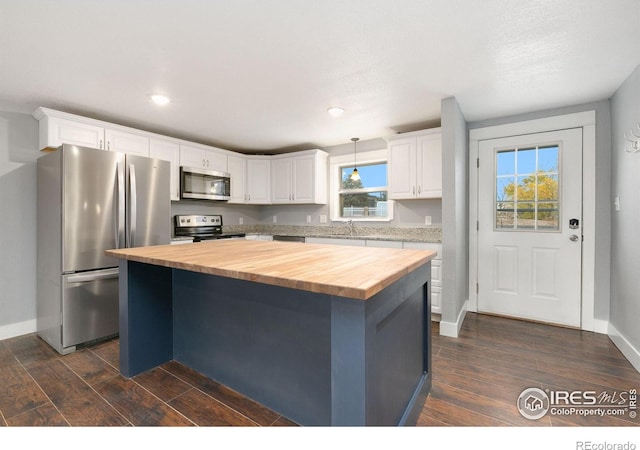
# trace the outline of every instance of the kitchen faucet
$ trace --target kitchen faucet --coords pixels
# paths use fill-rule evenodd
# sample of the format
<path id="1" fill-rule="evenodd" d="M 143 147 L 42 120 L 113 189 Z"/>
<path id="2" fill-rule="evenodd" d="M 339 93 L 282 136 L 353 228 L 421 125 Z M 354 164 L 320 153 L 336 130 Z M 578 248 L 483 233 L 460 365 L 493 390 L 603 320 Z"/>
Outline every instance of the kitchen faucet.
<path id="1" fill-rule="evenodd" d="M 353 236 L 354 228 L 354 224 L 352 219 L 350 219 L 347 221 L 347 225 L 349 230 L 349 235 L 352 236 Z"/>

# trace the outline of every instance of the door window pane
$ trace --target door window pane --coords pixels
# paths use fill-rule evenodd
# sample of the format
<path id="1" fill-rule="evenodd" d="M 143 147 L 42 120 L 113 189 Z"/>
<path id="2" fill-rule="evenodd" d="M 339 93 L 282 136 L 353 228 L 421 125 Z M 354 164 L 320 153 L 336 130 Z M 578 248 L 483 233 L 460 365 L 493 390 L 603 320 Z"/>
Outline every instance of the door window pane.
<path id="1" fill-rule="evenodd" d="M 497 153 L 497 176 L 511 175 L 514 173 L 515 161 L 515 151 L 504 151 Z"/>
<path id="2" fill-rule="evenodd" d="M 495 221 L 496 219 L 496 229 L 513 229 L 515 221 L 514 218 L 514 202 L 498 202 L 497 204 Z"/>
<path id="3" fill-rule="evenodd" d="M 536 171 L 536 149 L 535 148 L 531 149 L 522 149 L 517 151 L 517 173 L 523 175 L 534 174 Z"/>
<path id="4" fill-rule="evenodd" d="M 537 187 L 537 201 L 543 201 L 552 200 L 556 201 L 559 199 L 558 194 L 558 175 L 549 175 L 542 173 L 538 174 Z"/>
<path id="5" fill-rule="evenodd" d="M 496 152 L 495 230 L 501 230 L 530 231 L 534 230 L 545 231 L 559 231 L 560 204 L 559 189 L 559 154 L 560 150 L 558 145 L 548 145 L 541 147 L 529 147 L 521 149 L 515 148 Z"/>

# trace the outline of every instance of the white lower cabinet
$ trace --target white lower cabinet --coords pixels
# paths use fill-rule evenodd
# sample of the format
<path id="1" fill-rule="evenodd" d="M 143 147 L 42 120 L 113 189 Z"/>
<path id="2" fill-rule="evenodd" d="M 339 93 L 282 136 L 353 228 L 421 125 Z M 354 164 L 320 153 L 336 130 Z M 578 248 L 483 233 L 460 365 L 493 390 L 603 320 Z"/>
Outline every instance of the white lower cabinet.
<path id="1" fill-rule="evenodd" d="M 247 240 L 266 241 L 273 241 L 273 236 L 269 235 L 246 235 L 245 238 Z"/>
<path id="2" fill-rule="evenodd" d="M 366 240 L 366 246 L 368 247 L 387 248 L 396 248 L 401 249 L 402 247 L 402 241 L 397 241 L 375 240 Z"/>
<path id="3" fill-rule="evenodd" d="M 438 243 L 403 242 L 403 248 L 408 249 L 429 250 L 438 252 L 436 256 L 431 262 L 431 293 L 432 297 L 431 299 L 432 313 L 442 314 L 442 245 Z"/>
<path id="4" fill-rule="evenodd" d="M 361 246 L 387 248 L 398 248 L 424 250 L 429 250 L 437 252 L 436 256 L 431 262 L 431 303 L 432 313 L 437 314 L 442 314 L 442 245 L 439 243 L 427 243 L 417 242 L 376 240 L 368 239 L 332 238 L 307 237 L 306 243 L 341 245 L 352 246 Z"/>
<path id="5" fill-rule="evenodd" d="M 324 238 L 311 237 L 307 237 L 305 241 L 306 243 L 319 244 L 339 245 L 350 246 L 360 246 L 364 247 L 366 245 L 366 241 L 363 239 Z"/>

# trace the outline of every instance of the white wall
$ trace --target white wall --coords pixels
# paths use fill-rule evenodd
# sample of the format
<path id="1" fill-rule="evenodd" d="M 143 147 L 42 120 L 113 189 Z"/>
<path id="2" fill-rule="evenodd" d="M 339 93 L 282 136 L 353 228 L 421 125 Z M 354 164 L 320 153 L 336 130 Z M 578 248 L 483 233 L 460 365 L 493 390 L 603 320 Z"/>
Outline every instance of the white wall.
<path id="1" fill-rule="evenodd" d="M 37 150 L 37 122 L 31 115 L 0 111 L 0 210 L 2 217 L 0 224 L 0 339 L 29 332 L 35 330 L 36 302 L 36 169 L 35 161 L 40 154 Z"/>
<path id="2" fill-rule="evenodd" d="M 469 259 L 468 242 L 468 144 L 467 125 L 463 114 L 455 98 L 450 97 L 443 100 L 441 105 L 442 123 L 443 171 L 442 228 L 442 269 L 443 279 L 442 318 L 440 324 L 440 334 L 457 337 L 459 329 L 464 319 L 468 297 L 468 263 Z"/>
<path id="3" fill-rule="evenodd" d="M 640 272 L 640 246 L 638 236 L 640 221 L 640 153 L 625 153 L 624 148 L 625 142 L 623 134 L 635 127 L 636 133 L 640 134 L 637 127 L 640 123 L 640 65 L 635 70 L 615 93 L 611 100 L 612 132 L 612 192 L 611 201 L 618 195 L 620 199 L 620 211 L 612 211 L 611 222 L 611 293 L 610 316 L 610 334 L 614 334 L 614 341 L 640 371 L 640 283 L 638 279 Z"/>

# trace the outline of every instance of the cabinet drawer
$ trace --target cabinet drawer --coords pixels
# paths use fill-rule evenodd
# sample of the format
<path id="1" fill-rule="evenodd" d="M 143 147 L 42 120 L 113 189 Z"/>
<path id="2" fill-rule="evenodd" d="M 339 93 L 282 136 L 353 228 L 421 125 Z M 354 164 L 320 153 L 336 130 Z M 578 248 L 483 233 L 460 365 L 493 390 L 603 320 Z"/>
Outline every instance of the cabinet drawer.
<path id="1" fill-rule="evenodd" d="M 441 286 L 442 284 L 442 261 L 440 260 L 432 260 L 431 263 L 431 280 L 433 285 Z"/>
<path id="2" fill-rule="evenodd" d="M 441 287 L 435 286 L 432 283 L 431 290 L 431 309 L 432 313 L 441 314 L 442 309 L 441 308 Z"/>

